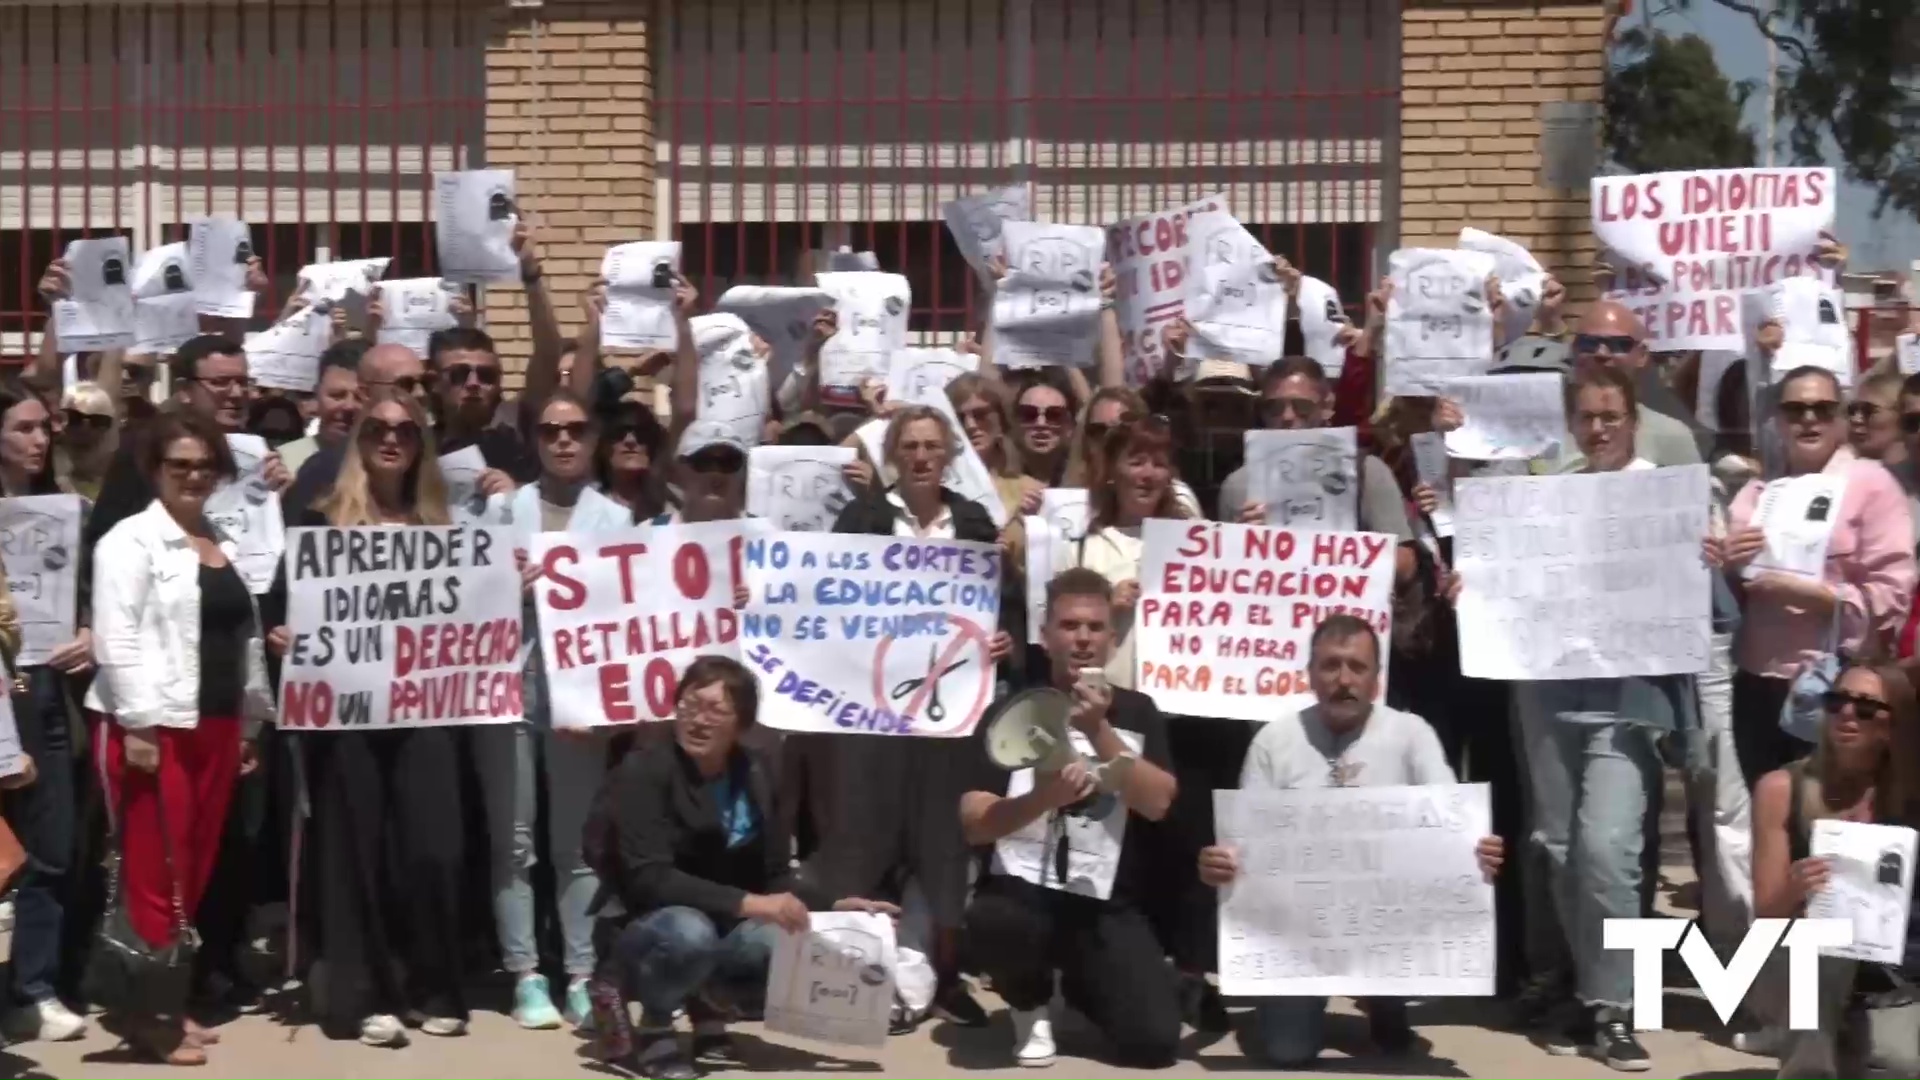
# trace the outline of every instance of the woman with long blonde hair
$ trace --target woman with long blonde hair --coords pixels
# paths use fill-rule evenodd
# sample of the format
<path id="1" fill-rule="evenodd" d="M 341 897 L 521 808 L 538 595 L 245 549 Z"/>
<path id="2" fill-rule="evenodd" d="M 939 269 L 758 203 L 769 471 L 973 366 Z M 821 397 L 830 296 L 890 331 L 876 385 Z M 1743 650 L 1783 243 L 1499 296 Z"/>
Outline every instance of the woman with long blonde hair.
<path id="1" fill-rule="evenodd" d="M 460 926 L 464 822 L 455 732 L 443 726 L 306 734 L 315 827 L 315 895 L 327 987 L 320 1006 L 322 1030 L 332 1038 L 357 1038 L 367 1045 L 397 1047 L 408 1042 L 404 1021 L 435 1037 L 465 1035 L 469 1015 L 464 999 Z M 413 396 L 383 392 L 364 409 L 346 445 L 336 484 L 295 522 L 298 526 L 399 528 L 449 524 L 446 491 L 427 414 Z M 269 634 L 269 648 L 284 655 L 291 635 L 283 624 Z M 284 573 L 274 588 L 284 612 Z"/>

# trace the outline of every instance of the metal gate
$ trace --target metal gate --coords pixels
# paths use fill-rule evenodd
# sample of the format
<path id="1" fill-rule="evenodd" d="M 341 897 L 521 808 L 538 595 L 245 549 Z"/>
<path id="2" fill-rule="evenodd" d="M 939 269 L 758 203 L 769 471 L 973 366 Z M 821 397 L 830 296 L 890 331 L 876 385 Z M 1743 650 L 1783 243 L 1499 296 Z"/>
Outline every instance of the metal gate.
<path id="1" fill-rule="evenodd" d="M 274 290 L 259 299 L 261 317 L 277 312 L 300 267 L 322 252 L 337 258 L 389 255 L 394 277 L 431 273 L 434 256 L 429 216 L 432 171 L 464 167 L 483 141 L 487 5 L 469 0 L 220 0 L 188 3 L 46 3 L 0 8 L 0 357 L 27 354 L 45 315 L 34 289 L 40 270 L 74 238 L 101 233 L 130 233 L 137 249 L 184 238 L 184 221 L 214 211 L 234 214 L 253 224 L 253 246 L 265 261 Z"/>

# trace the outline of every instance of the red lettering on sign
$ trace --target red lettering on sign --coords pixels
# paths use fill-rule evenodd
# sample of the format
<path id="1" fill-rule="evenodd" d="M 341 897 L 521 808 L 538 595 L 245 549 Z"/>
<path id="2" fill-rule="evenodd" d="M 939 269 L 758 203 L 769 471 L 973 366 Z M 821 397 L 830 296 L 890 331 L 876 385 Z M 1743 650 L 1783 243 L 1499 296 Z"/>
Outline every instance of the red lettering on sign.
<path id="1" fill-rule="evenodd" d="M 637 718 L 631 701 L 628 668 L 624 663 L 610 663 L 601 666 L 598 672 L 603 714 L 609 722 L 631 722 Z"/>
<path id="2" fill-rule="evenodd" d="M 685 598 L 698 601 L 704 597 L 710 585 L 710 569 L 704 548 L 697 542 L 684 543 L 676 552 L 673 561 L 673 575 L 676 586 Z"/>
<path id="3" fill-rule="evenodd" d="M 586 591 L 583 583 L 563 571 L 563 567 L 570 568 L 578 563 L 578 553 L 572 546 L 560 545 L 549 550 L 543 560 L 542 576 L 551 583 L 547 591 L 548 605 L 557 610 L 575 610 L 585 603 Z"/>
<path id="4" fill-rule="evenodd" d="M 632 560 L 644 555 L 647 551 L 647 545 L 643 543 L 612 544 L 601 548 L 599 554 L 604 558 L 613 558 L 618 560 L 623 603 L 630 604 L 635 602 L 634 583 L 632 577 Z"/>

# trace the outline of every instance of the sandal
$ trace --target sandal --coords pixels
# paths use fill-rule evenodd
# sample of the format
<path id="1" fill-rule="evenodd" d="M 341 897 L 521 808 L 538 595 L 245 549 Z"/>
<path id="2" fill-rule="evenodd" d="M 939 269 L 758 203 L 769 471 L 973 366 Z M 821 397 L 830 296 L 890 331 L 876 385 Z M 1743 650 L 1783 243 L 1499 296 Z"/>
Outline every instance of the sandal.
<path id="1" fill-rule="evenodd" d="M 173 1067 L 204 1067 L 209 1062 L 203 1046 L 191 1039 L 184 1027 L 161 1020 L 145 1020 L 129 1026 L 125 1036 L 130 1047 L 139 1055 L 149 1060 Z"/>

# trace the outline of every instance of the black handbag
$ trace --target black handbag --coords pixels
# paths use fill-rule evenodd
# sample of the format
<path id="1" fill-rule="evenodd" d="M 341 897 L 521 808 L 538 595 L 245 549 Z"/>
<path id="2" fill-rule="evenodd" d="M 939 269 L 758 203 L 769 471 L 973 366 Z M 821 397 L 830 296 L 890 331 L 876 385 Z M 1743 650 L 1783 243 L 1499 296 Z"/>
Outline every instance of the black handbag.
<path id="1" fill-rule="evenodd" d="M 88 1000 L 111 1013 L 130 1016 L 169 1017 L 182 1015 L 187 1001 L 200 937 L 187 919 L 163 797 L 156 784 L 155 796 L 159 814 L 163 850 L 170 879 L 175 932 L 171 943 L 154 947 L 134 929 L 128 916 L 122 878 L 122 860 L 119 828 L 110 836 L 107 903 L 82 983 Z M 118 822 L 124 822 L 124 783 Z"/>

